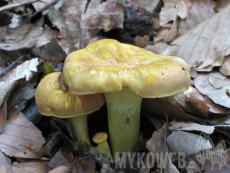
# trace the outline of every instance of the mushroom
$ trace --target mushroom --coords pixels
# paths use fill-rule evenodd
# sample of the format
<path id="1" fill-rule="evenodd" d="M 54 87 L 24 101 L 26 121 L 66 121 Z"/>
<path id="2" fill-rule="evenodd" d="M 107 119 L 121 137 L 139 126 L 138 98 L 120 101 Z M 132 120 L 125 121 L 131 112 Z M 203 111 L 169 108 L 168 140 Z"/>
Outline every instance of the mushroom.
<path id="1" fill-rule="evenodd" d="M 59 84 L 58 79 L 60 72 L 54 72 L 56 73 L 51 73 L 45 76 L 40 82 L 36 90 L 35 95 L 35 99 L 39 112 L 44 115 L 48 116 L 52 116 L 60 118 L 67 118 L 73 128 L 75 134 L 77 139 L 85 142 L 91 145 L 88 133 L 87 118 L 87 114 L 91 113 L 101 108 L 105 101 L 103 94 L 77 95 L 71 94 L 69 89 L 65 94 L 64 92 Z"/>
<path id="2" fill-rule="evenodd" d="M 181 92 L 189 88 L 190 80 L 190 69 L 187 63 L 182 59 L 177 57 L 160 55 L 138 47 L 126 44 L 120 43 L 118 41 L 110 39 L 104 39 L 95 42 L 80 50 L 70 53 L 66 58 L 63 70 L 64 78 L 72 93 L 80 95 L 100 93 L 103 93 L 106 99 L 108 115 L 109 133 L 111 141 L 112 156 L 115 161 L 115 153 L 128 152 L 132 152 L 133 147 L 137 141 L 139 136 L 140 118 L 140 111 L 142 98 L 157 98 L 170 96 Z"/>
<path id="3" fill-rule="evenodd" d="M 113 163 L 113 160 L 111 155 L 110 148 L 107 142 L 108 134 L 104 132 L 100 132 L 96 134 L 93 138 L 93 143 L 94 141 L 97 145 L 97 147 L 95 147 L 96 152 L 100 154 L 103 154 L 108 161 L 112 163 Z"/>

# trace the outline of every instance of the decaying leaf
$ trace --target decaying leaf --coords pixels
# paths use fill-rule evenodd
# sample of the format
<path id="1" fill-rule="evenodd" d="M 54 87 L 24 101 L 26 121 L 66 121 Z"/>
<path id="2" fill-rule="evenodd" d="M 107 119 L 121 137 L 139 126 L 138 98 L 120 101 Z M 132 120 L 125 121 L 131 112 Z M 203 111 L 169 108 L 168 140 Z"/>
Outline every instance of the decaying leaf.
<path id="1" fill-rule="evenodd" d="M 16 107 L 19 112 L 25 108 L 26 104 L 26 102 L 30 99 L 34 97 L 35 93 L 35 89 L 33 89 L 29 82 L 23 82 L 25 83 L 21 83 L 15 87 L 11 93 L 9 98 L 8 101 L 8 110 L 11 110 L 15 108 Z"/>
<path id="2" fill-rule="evenodd" d="M 24 79 L 27 81 L 32 78 L 33 74 L 33 72 L 36 72 L 37 70 L 37 66 L 39 63 L 39 59 L 37 58 L 36 58 L 26 61 L 20 65 L 19 65 L 6 76 L 8 78 L 4 79 L 0 79 L 0 90 L 2 94 L 0 96 L 0 105 L 2 105 L 8 92 L 11 91 L 11 90 L 16 84 L 20 82 L 20 80 Z"/>
<path id="3" fill-rule="evenodd" d="M 80 158 L 76 157 L 73 158 L 67 154 L 61 151 L 58 151 L 53 157 L 50 162 L 50 166 L 52 167 L 56 167 L 62 165 L 69 166 L 79 159 Z M 84 173 L 84 172 L 91 173 L 95 173 L 95 172 L 89 164 L 87 160 L 84 160 L 76 164 L 73 168 L 73 173 L 83 172 Z"/>
<path id="4" fill-rule="evenodd" d="M 149 36 L 147 35 L 142 36 L 144 37 L 138 36 L 136 36 L 135 39 L 136 46 L 143 48 L 147 46 L 148 45 L 152 45 L 155 43 L 149 40 Z"/>
<path id="5" fill-rule="evenodd" d="M 213 147 L 209 141 L 210 140 L 205 139 L 201 136 L 194 134 L 182 131 L 173 132 L 173 133 L 167 137 L 167 143 L 170 151 L 178 153 L 181 152 L 185 153 L 186 156 L 190 156 L 195 154 L 201 150 L 197 150 L 196 146 L 198 145 L 198 140 L 201 138 L 204 143 L 202 143 L 202 146 L 204 146 L 207 148 L 201 148 L 204 149 L 208 149 Z"/>
<path id="6" fill-rule="evenodd" d="M 190 121 L 200 123 L 200 121 L 192 116 L 184 112 L 179 108 L 175 106 L 171 103 L 167 101 L 167 97 L 166 99 L 148 99 L 144 98 L 142 102 L 142 110 L 147 111 L 145 112 L 151 113 L 160 117 L 164 117 L 164 114 L 167 114 L 169 118 L 175 119 L 179 121 L 183 120 L 184 121 Z"/>
<path id="7" fill-rule="evenodd" d="M 59 28 L 62 38 L 58 39 L 59 44 L 66 53 L 67 54 L 73 51 L 84 47 L 88 44 L 102 38 L 97 36 L 98 32 L 102 29 L 105 31 L 116 28 L 123 28 L 124 12 L 124 8 L 122 4 L 113 2 L 105 2 L 101 4 L 97 1 L 93 0 L 88 4 L 87 0 L 76 1 L 72 0 L 69 1 L 65 0 L 62 2 L 64 3 L 62 8 L 60 8 L 60 12 L 53 8 L 51 8 L 49 13 L 49 17 L 52 23 Z M 87 3 L 87 9 L 85 8 Z"/>
<path id="8" fill-rule="evenodd" d="M 0 49 L 8 51 L 10 51 L 28 48 L 36 47 L 40 47 L 50 42 L 52 35 L 54 31 L 52 31 L 47 25 L 43 30 L 43 27 L 38 26 L 30 24 L 24 24 L 14 29 L 2 30 L 0 30 L 0 35 L 4 35 L 4 42 L 0 42 Z"/>
<path id="9" fill-rule="evenodd" d="M 189 30 L 195 27 L 200 23 L 201 23 L 206 20 L 211 18 L 214 14 L 215 16 L 214 6 L 215 8 L 215 2 L 211 0 L 184 0 L 185 3 L 187 7 L 187 11 L 186 18 L 182 20 L 181 19 L 179 23 L 178 34 L 181 35 L 185 33 Z"/>
<path id="10" fill-rule="evenodd" d="M 43 151 L 42 146 L 45 142 L 45 140 L 42 135 L 40 131 L 21 113 L 19 113 L 12 111 L 1 134 L 0 135 L 0 150 L 10 157 L 15 156 L 13 157 L 26 158 L 40 159 L 43 154 L 45 154 L 45 151 Z M 32 149 L 31 150 L 31 145 L 33 145 Z"/>
<path id="11" fill-rule="evenodd" d="M 218 89 L 228 85 L 230 85 L 230 78 L 225 77 L 225 76 L 218 72 L 212 72 L 214 73 L 210 73 L 210 75 L 208 79 L 210 84 L 215 88 Z"/>
<path id="12" fill-rule="evenodd" d="M 226 56 L 222 65 L 220 69 L 220 71 L 223 75 L 228 76 L 230 76 L 230 55 L 229 55 L 227 56 Z"/>
<path id="13" fill-rule="evenodd" d="M 218 11 L 219 11 L 223 9 L 227 6 L 230 5 L 230 1 L 228 0 L 218 0 L 216 3 L 215 10 Z"/>
<path id="14" fill-rule="evenodd" d="M 190 85 L 189 89 L 175 95 L 169 97 L 168 100 L 170 102 L 174 105 L 180 108 L 186 112 L 188 112 L 197 116 L 201 116 L 207 118 L 208 118 L 208 111 L 209 109 L 203 97 L 196 89 L 191 86 Z"/>
<path id="15" fill-rule="evenodd" d="M 200 24 L 195 28 L 187 32 L 173 41 L 171 43 L 162 53 L 164 55 L 170 55 L 177 56 L 182 58 L 191 66 L 198 60 L 204 62 L 200 66 L 196 68 L 198 72 L 199 71 L 210 71 L 213 67 L 217 66 L 221 66 L 229 48 L 230 41 L 229 32 L 228 28 L 230 27 L 230 22 L 225 22 L 230 20 L 230 6 L 228 6 L 220 12 L 216 14 L 210 19 L 205 21 Z"/>
<path id="16" fill-rule="evenodd" d="M 146 49 L 153 52 L 157 54 L 159 54 L 164 51 L 164 48 L 165 50 L 168 46 L 168 44 L 164 43 L 159 42 L 161 43 L 157 43 L 154 45 L 149 45 L 146 47 L 144 48 Z"/>
<path id="17" fill-rule="evenodd" d="M 48 167 L 48 162 L 42 161 L 38 161 L 34 162 L 32 161 L 33 162 L 28 162 L 22 163 L 14 162 L 12 165 L 12 169 L 14 173 L 26 172 L 27 173 L 47 173 L 50 169 L 49 165 Z"/>
<path id="18" fill-rule="evenodd" d="M 58 166 L 53 169 L 47 173 L 63 173 L 68 172 L 70 167 L 69 166 L 61 165 L 62 166 Z"/>
<path id="19" fill-rule="evenodd" d="M 214 131 L 214 126 L 210 126 L 202 125 L 192 122 L 178 122 L 174 120 L 171 122 L 170 123 L 172 126 L 169 127 L 170 130 L 177 130 L 192 131 L 200 131 L 208 134 L 212 134 Z"/>
<path id="20" fill-rule="evenodd" d="M 0 167 L 1 173 L 14 173 L 11 167 L 11 161 L 4 153 L 0 152 L 0 164 L 1 162 Z"/>
<path id="21" fill-rule="evenodd" d="M 224 107 L 214 103 L 208 96 L 205 96 L 204 98 L 206 103 L 209 108 L 209 112 L 216 114 L 227 114 L 228 111 L 227 108 Z"/>
<path id="22" fill-rule="evenodd" d="M 198 73 L 197 77 L 194 80 L 194 84 L 196 88 L 201 94 L 206 95 L 208 94 L 206 93 L 213 91 L 217 91 L 217 89 L 216 89 L 209 83 L 208 79 L 210 75 L 209 73 Z"/>
<path id="23" fill-rule="evenodd" d="M 223 106 L 227 108 L 230 108 L 230 85 L 224 87 L 223 88 L 216 91 L 211 91 L 207 93 L 207 95 L 211 100 L 212 98 L 212 101 L 219 105 Z"/>

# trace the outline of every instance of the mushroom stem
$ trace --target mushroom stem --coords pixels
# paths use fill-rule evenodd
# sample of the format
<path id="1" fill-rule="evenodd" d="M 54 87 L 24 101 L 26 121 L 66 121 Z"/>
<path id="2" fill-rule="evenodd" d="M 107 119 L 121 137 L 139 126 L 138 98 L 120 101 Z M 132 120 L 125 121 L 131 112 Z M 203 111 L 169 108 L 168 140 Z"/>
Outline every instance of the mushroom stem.
<path id="1" fill-rule="evenodd" d="M 107 105 L 108 113 L 109 134 L 110 134 L 112 154 L 114 160 L 116 163 L 116 159 L 115 157 L 118 153 L 118 155 L 122 152 L 128 152 L 132 153 L 132 150 L 139 137 L 140 119 L 140 112 L 142 97 L 139 96 L 132 91 L 127 88 L 123 88 L 122 90 L 118 92 L 114 92 L 104 93 Z"/>
<path id="2" fill-rule="evenodd" d="M 91 144 L 88 133 L 87 116 L 88 115 L 80 115 L 82 116 L 78 116 L 70 118 L 68 120 L 70 123 L 73 129 L 74 133 L 78 140 L 84 141 L 85 142 L 90 145 L 91 145 Z"/>

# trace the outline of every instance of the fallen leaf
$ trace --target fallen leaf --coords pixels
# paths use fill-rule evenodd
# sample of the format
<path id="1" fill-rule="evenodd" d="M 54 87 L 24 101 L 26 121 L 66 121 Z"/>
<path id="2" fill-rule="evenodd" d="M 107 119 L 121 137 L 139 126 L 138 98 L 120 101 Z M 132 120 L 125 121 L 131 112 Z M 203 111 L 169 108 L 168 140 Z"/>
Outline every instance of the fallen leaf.
<path id="1" fill-rule="evenodd" d="M 47 62 L 54 64 L 52 65 L 56 65 L 58 64 L 66 58 L 66 54 L 59 45 L 56 39 L 57 38 L 52 37 L 48 43 L 42 46 L 38 47 L 32 48 L 32 50 L 31 50 L 34 55 L 40 57 Z"/>
<path id="2" fill-rule="evenodd" d="M 173 133 L 167 137 L 167 143 L 170 151 L 173 152 L 177 152 L 175 153 L 181 152 L 185 153 L 186 156 L 191 156 L 195 154 L 203 149 L 208 149 L 212 148 L 212 146 L 210 142 L 206 139 L 199 135 L 194 134 L 182 131 L 173 132 Z M 197 149 L 198 141 L 198 140 L 202 139 L 202 146 L 207 147 L 205 148 Z"/>
<path id="3" fill-rule="evenodd" d="M 228 78 L 222 75 L 222 74 L 217 72 L 217 74 L 215 71 L 214 73 L 210 73 L 210 75 L 208 79 L 210 84 L 215 88 L 218 89 L 228 85 L 230 85 L 230 78 Z"/>
<path id="4" fill-rule="evenodd" d="M 228 110 L 228 109 L 224 107 L 214 103 L 208 96 L 205 96 L 204 98 L 206 103 L 209 108 L 209 112 L 216 114 L 227 114 Z"/>
<path id="5" fill-rule="evenodd" d="M 11 157 L 27 158 L 40 159 L 43 154 L 45 154 L 43 150 L 41 149 L 43 144 L 45 143 L 45 140 L 42 135 L 40 131 L 21 113 L 17 114 L 16 112 L 12 111 L 1 134 L 0 135 L 0 150 L 6 154 L 7 155 Z M 34 145 L 34 149 L 30 149 L 29 147 L 32 143 Z"/>
<path id="6" fill-rule="evenodd" d="M 14 173 L 11 166 L 11 162 L 10 158 L 7 157 L 4 153 L 0 152 L 0 164 L 1 162 L 0 167 L 1 173 Z"/>
<path id="7" fill-rule="evenodd" d="M 50 162 L 50 166 L 52 167 L 56 167 L 62 165 L 69 166 L 79 159 L 80 158 L 76 157 L 73 158 L 67 154 L 61 151 L 58 151 L 52 158 Z M 85 172 L 90 173 L 95 173 L 95 172 L 89 164 L 87 160 L 84 160 L 76 164 L 75 165 L 73 168 L 73 173 L 79 173 L 77 172 L 87 173 Z"/>
<path id="8" fill-rule="evenodd" d="M 226 56 L 222 65 L 220 69 L 220 71 L 223 75 L 228 76 L 230 76 L 230 55 L 229 55 L 227 56 Z"/>
<path id="9" fill-rule="evenodd" d="M 167 101 L 167 97 L 166 99 L 148 99 L 144 98 L 142 102 L 142 110 L 153 114 L 158 116 L 162 118 L 163 117 L 164 119 L 164 114 L 167 114 L 168 117 L 174 119 L 174 118 L 179 121 L 183 120 L 184 121 L 191 121 L 199 123 L 201 123 L 199 120 L 188 114 L 184 112 L 179 108 L 175 106 L 171 103 Z"/>
<path id="10" fill-rule="evenodd" d="M 33 89 L 29 82 L 23 82 L 25 83 L 21 83 L 16 86 L 11 93 L 9 98 L 8 99 L 8 110 L 11 110 L 15 108 L 16 105 L 17 107 L 18 112 L 19 112 L 25 108 L 26 106 L 27 101 L 33 98 L 35 94 L 35 89 Z"/>
<path id="11" fill-rule="evenodd" d="M 208 118 L 208 111 L 209 109 L 203 97 L 196 89 L 191 86 L 190 85 L 189 89 L 175 95 L 168 97 L 168 101 L 174 105 L 180 108 L 186 112 L 188 112 L 197 116 L 202 116 L 200 117 Z"/>
<path id="12" fill-rule="evenodd" d="M 62 166 L 58 166 L 53 169 L 47 173 L 67 173 L 69 170 L 70 166 L 60 165 Z"/>
<path id="13" fill-rule="evenodd" d="M 4 35 L 4 42 L 0 42 L 0 49 L 7 51 L 11 51 L 15 50 L 32 48 L 33 47 L 40 47 L 50 42 L 53 32 L 48 26 L 45 26 L 45 28 L 38 26 L 30 24 L 25 24 L 16 28 L 5 30 L 0 30 L 0 35 Z"/>
<path id="14" fill-rule="evenodd" d="M 218 11 L 219 11 L 223 9 L 227 6 L 230 5 L 230 1 L 228 0 L 218 0 L 216 3 L 215 10 Z"/>
<path id="15" fill-rule="evenodd" d="M 142 36 L 144 37 L 138 36 L 136 36 L 135 39 L 136 46 L 139 47 L 143 48 L 147 46 L 148 45 L 152 45 L 155 43 L 149 40 L 149 36 L 147 35 Z"/>
<path id="16" fill-rule="evenodd" d="M 37 70 L 37 66 L 39 63 L 38 58 L 36 58 L 26 61 L 20 65 L 18 65 L 15 69 L 11 71 L 9 75 L 5 76 L 7 77 L 6 79 L 0 78 L 0 89 L 2 94 L 0 96 L 0 105 L 2 105 L 8 92 L 11 91 L 14 86 L 20 82 L 20 80 L 24 79 L 27 81 L 32 78 L 33 74 L 33 72 L 36 72 Z"/>
<path id="17" fill-rule="evenodd" d="M 211 91 L 207 93 L 207 96 L 215 103 L 219 105 L 223 106 L 227 108 L 230 108 L 230 95 L 229 93 L 230 89 L 230 85 L 224 87 L 223 88 L 216 91 Z"/>
<path id="18" fill-rule="evenodd" d="M 174 120 L 169 123 L 173 126 L 171 126 L 168 128 L 171 130 L 177 130 L 192 131 L 200 131 L 208 134 L 212 134 L 214 131 L 214 126 L 210 126 L 202 125 L 196 123 L 190 122 L 178 122 Z"/>
<path id="19" fill-rule="evenodd" d="M 146 47 L 145 48 L 145 49 L 153 52 L 157 54 L 159 54 L 165 50 L 163 49 L 166 49 L 168 45 L 168 44 L 162 42 L 158 42 L 160 43 L 156 43 L 155 45 L 149 45 Z"/>
<path id="20" fill-rule="evenodd" d="M 184 3 L 185 3 L 187 7 L 187 11 L 186 18 L 183 18 L 185 19 L 179 21 L 179 25 L 178 32 L 179 35 L 183 35 L 185 33 L 189 30 L 195 27 L 199 24 L 206 20 L 211 18 L 215 13 L 214 9 L 215 5 L 216 5 L 214 1 L 208 0 L 189 0 L 189 2 L 186 1 L 188 0 L 185 0 Z M 201 14 L 203 15 L 200 15 Z"/>
<path id="21" fill-rule="evenodd" d="M 12 165 L 12 169 L 14 173 L 19 173 L 23 172 L 30 173 L 47 173 L 50 169 L 49 165 L 48 167 L 48 162 L 42 161 L 30 161 L 32 162 L 20 163 L 14 162 Z"/>
<path id="22" fill-rule="evenodd" d="M 216 89 L 209 83 L 208 79 L 210 75 L 209 73 L 198 73 L 196 78 L 194 80 L 194 84 L 196 88 L 201 94 L 206 95 L 208 94 L 206 93 L 213 91 L 217 91 L 217 89 Z"/>
<path id="23" fill-rule="evenodd" d="M 88 44 L 102 38 L 97 36 L 98 33 L 102 28 L 105 32 L 115 28 L 123 28 L 124 12 L 125 10 L 122 4 L 113 2 L 106 2 L 101 4 L 94 0 L 89 3 L 85 0 L 78 1 L 70 0 L 72 1 L 63 0 L 63 6 L 60 10 L 60 12 L 53 8 L 50 8 L 48 15 L 52 23 L 60 29 L 60 33 L 63 37 L 60 39 L 58 39 L 58 43 L 67 54 L 71 52 L 84 47 Z M 87 3 L 87 10 L 86 8 Z"/>
<path id="24" fill-rule="evenodd" d="M 210 19 L 203 22 L 193 29 L 190 30 L 170 43 L 170 45 L 160 54 L 175 56 L 183 58 L 190 66 L 198 60 L 204 62 L 200 66 L 196 68 L 198 72 L 199 71 L 209 71 L 213 69 L 213 67 L 222 65 L 224 58 L 227 54 L 229 47 L 230 42 L 229 31 L 227 28 L 230 28 L 230 22 L 225 22 L 230 20 L 230 6 L 228 6 L 223 10 L 216 14 Z M 208 30 L 205 28 L 209 28 Z"/>

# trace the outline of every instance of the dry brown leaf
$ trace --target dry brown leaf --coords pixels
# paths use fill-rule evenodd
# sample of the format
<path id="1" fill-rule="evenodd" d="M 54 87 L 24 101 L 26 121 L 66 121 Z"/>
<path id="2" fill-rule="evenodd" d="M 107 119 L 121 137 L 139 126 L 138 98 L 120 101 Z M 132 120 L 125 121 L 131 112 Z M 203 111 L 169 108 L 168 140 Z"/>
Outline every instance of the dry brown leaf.
<path id="1" fill-rule="evenodd" d="M 230 85 L 230 78 L 225 77 L 225 76 L 218 72 L 213 72 L 211 73 L 210 74 L 210 75 L 208 79 L 210 84 L 215 88 L 218 89 L 228 85 Z"/>
<path id="2" fill-rule="evenodd" d="M 38 26 L 30 24 L 24 24 L 14 29 L 2 30 L 0 30 L 0 35 L 2 35 L 4 39 L 4 42 L 0 42 L 0 49 L 8 51 L 18 50 L 20 49 L 27 48 L 25 49 L 36 47 L 40 47 L 45 45 L 50 42 L 52 35 L 55 32 L 52 30 L 47 26 L 45 26 L 45 28 Z"/>
<path id="3" fill-rule="evenodd" d="M 216 114 L 227 114 L 228 111 L 227 108 L 224 107 L 216 104 L 207 96 L 204 97 L 204 98 L 207 105 L 210 109 L 209 108 L 209 112 Z"/>
<path id="4" fill-rule="evenodd" d="M 17 114 L 17 112 L 12 111 L 1 134 L 0 135 L 0 150 L 6 154 L 7 155 L 11 157 L 27 158 L 40 159 L 43 154 L 42 146 L 45 142 L 45 140 L 42 135 L 40 131 L 21 113 Z M 35 149 L 30 149 L 29 146 L 30 146 L 33 145 Z"/>
<path id="5" fill-rule="evenodd" d="M 211 91 L 207 93 L 207 96 L 215 103 L 219 105 L 223 106 L 227 108 L 230 108 L 230 85 L 224 87 L 223 88 L 216 91 Z"/>
<path id="6" fill-rule="evenodd" d="M 142 110 L 164 118 L 164 114 L 167 114 L 168 117 L 174 119 L 174 118 L 179 121 L 183 120 L 184 121 L 190 121 L 200 123 L 200 121 L 192 116 L 184 112 L 179 108 L 175 106 L 171 103 L 167 101 L 167 97 L 166 99 L 148 99 L 144 98 L 142 102 Z"/>
<path id="7" fill-rule="evenodd" d="M 58 151 L 52 158 L 49 164 L 50 164 L 51 167 L 56 167 L 61 165 L 70 166 L 72 165 L 70 164 L 74 164 L 72 163 L 76 161 L 80 158 L 75 157 L 73 158 L 64 152 L 60 151 Z M 92 168 L 87 160 L 83 160 L 85 161 L 82 161 L 76 164 L 73 168 L 73 173 L 80 173 L 78 172 L 85 173 L 95 173 L 95 172 Z"/>
<path id="8" fill-rule="evenodd" d="M 0 90 L 2 94 L 0 96 L 0 105 L 2 105 L 5 100 L 5 98 L 8 92 L 12 90 L 12 89 L 16 84 L 20 82 L 19 80 L 26 79 L 26 81 L 27 81 L 32 78 L 33 74 L 33 72 L 37 72 L 37 67 L 39 64 L 39 59 L 37 58 L 36 58 L 26 61 L 20 65 L 18 65 L 15 69 L 10 72 L 10 74 L 6 75 L 6 79 L 0 78 Z"/>
<path id="9" fill-rule="evenodd" d="M 15 108 L 16 107 L 18 111 L 19 112 L 25 108 L 26 106 L 27 101 L 33 98 L 35 94 L 35 89 L 33 89 L 29 82 L 23 82 L 25 83 L 21 83 L 15 87 L 11 93 L 9 98 L 8 99 L 8 110 L 11 110 Z"/>
<path id="10" fill-rule="evenodd" d="M 50 41 L 50 42 L 43 46 L 36 48 L 36 47 L 31 50 L 34 55 L 40 57 L 44 60 L 48 62 L 54 64 L 52 65 L 56 65 L 58 64 L 66 58 L 66 54 L 62 49 L 58 43 L 56 39 L 57 38 L 52 37 Z"/>
<path id="11" fill-rule="evenodd" d="M 35 161 L 37 162 L 31 161 L 33 162 L 20 163 L 14 162 L 12 165 L 12 169 L 14 173 L 25 173 L 23 172 L 28 173 L 47 173 L 50 169 L 49 165 L 48 167 L 48 162 L 40 161 Z"/>
<path id="12" fill-rule="evenodd" d="M 14 173 L 11 167 L 11 161 L 4 153 L 0 152 L 0 169 L 1 173 Z"/>
<path id="13" fill-rule="evenodd" d="M 220 69 L 220 71 L 223 75 L 228 76 L 230 76 L 230 55 L 229 55 L 227 56 L 226 56 L 222 65 Z"/>
<path id="14" fill-rule="evenodd" d="M 163 52 L 164 49 L 168 47 L 168 44 L 160 42 L 161 43 L 157 43 L 154 45 L 149 45 L 146 47 L 144 48 L 147 50 L 154 52 L 154 53 L 159 54 L 162 52 Z"/>
<path id="15" fill-rule="evenodd" d="M 61 165 L 62 166 L 58 166 L 47 173 L 67 173 L 68 172 L 70 167 L 69 166 Z"/>
<path id="16" fill-rule="evenodd" d="M 202 116 L 200 117 L 208 118 L 208 111 L 209 109 L 203 97 L 196 89 L 191 86 L 190 85 L 189 89 L 175 95 L 168 97 L 168 101 L 174 105 L 180 108 L 186 112 L 188 112 L 197 116 Z"/>
<path id="17" fill-rule="evenodd" d="M 168 128 L 171 130 L 177 130 L 192 131 L 200 131 L 208 134 L 212 134 L 214 131 L 214 126 L 210 126 L 202 125 L 192 122 L 178 122 L 174 120 L 169 123 L 173 126 L 171 126 Z"/>
<path id="18" fill-rule="evenodd" d="M 165 149 L 165 139 L 166 141 L 165 136 L 166 124 L 159 130 L 154 132 L 150 140 L 147 141 L 146 145 L 147 149 L 151 152 L 150 153 L 154 155 L 158 153 L 158 154 L 160 153 L 164 153 L 168 150 L 167 149 L 166 147 Z M 166 146 L 167 148 L 167 144 Z"/>
<path id="19" fill-rule="evenodd" d="M 136 36 L 135 39 L 136 46 L 139 47 L 143 48 L 149 45 L 153 45 L 155 43 L 149 40 L 149 36 L 147 35 L 142 36 L 144 37 L 138 36 Z"/>
<path id="20" fill-rule="evenodd" d="M 67 54 L 80 48 L 84 47 L 88 44 L 102 38 L 102 37 L 97 36 L 98 33 L 102 28 L 105 32 L 115 28 L 123 28 L 124 12 L 125 10 L 123 5 L 119 3 L 111 2 L 106 2 L 101 4 L 94 0 L 90 1 L 90 3 L 86 0 L 77 1 L 73 0 L 63 0 L 63 6 L 60 10 L 60 12 L 53 8 L 51 8 L 48 15 L 52 23 L 59 28 L 62 38 L 58 39 L 59 44 L 66 53 Z M 87 3 L 87 9 L 85 12 L 86 5 Z"/>
<path id="21" fill-rule="evenodd" d="M 194 84 L 196 88 L 201 94 L 206 95 L 207 95 L 208 92 L 213 91 L 217 91 L 217 89 L 216 89 L 209 83 L 208 79 L 210 75 L 209 73 L 198 73 L 197 77 L 194 80 Z"/>
<path id="22" fill-rule="evenodd" d="M 223 62 L 225 56 L 227 55 L 230 43 L 229 31 L 230 25 L 230 10 L 230 5 L 223 10 L 215 15 L 210 19 L 205 21 L 200 24 L 195 28 L 187 32 L 173 41 L 171 43 L 162 53 L 164 55 L 170 55 L 177 56 L 182 58 L 191 66 L 197 61 L 202 61 L 203 63 L 197 67 L 197 71 L 210 71 L 215 66 L 221 66 Z M 206 67 L 210 67 L 206 69 Z"/>
<path id="23" fill-rule="evenodd" d="M 228 0 L 218 0 L 216 3 L 215 10 L 218 11 L 219 11 L 223 9 L 227 6 L 230 5 L 230 1 Z"/>
<path id="24" fill-rule="evenodd" d="M 189 0 L 189 2 L 183 1 L 185 2 L 188 9 L 188 14 L 187 14 L 185 19 L 181 20 L 180 21 L 179 23 L 178 34 L 181 35 L 185 33 L 189 30 L 195 27 L 200 23 L 201 23 L 206 20 L 211 18 L 214 14 L 215 16 L 214 6 L 215 8 L 215 2 L 211 0 Z"/>

